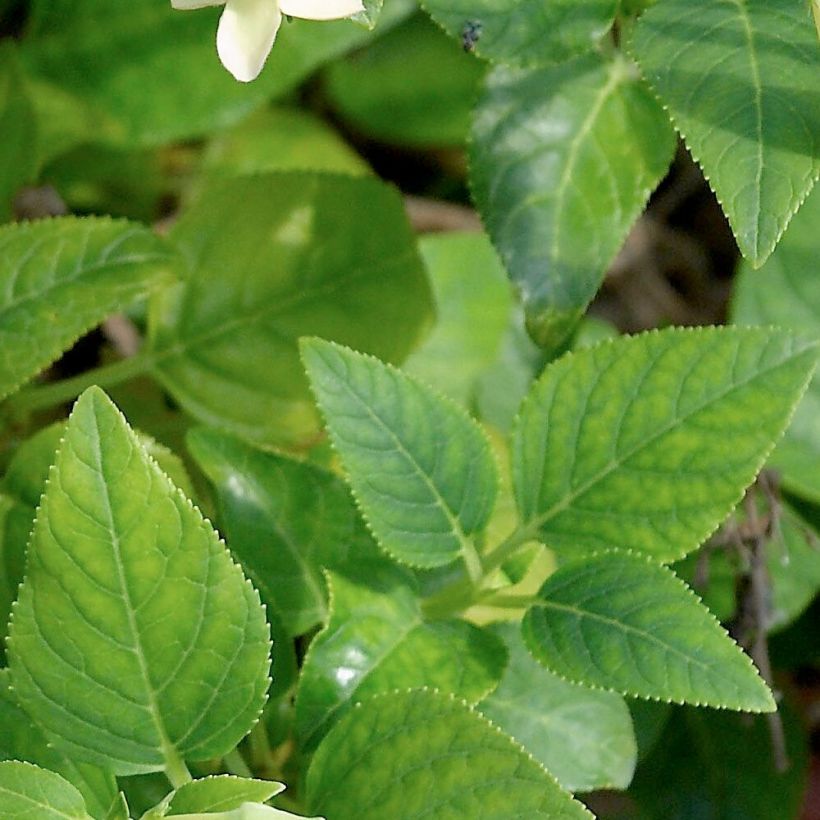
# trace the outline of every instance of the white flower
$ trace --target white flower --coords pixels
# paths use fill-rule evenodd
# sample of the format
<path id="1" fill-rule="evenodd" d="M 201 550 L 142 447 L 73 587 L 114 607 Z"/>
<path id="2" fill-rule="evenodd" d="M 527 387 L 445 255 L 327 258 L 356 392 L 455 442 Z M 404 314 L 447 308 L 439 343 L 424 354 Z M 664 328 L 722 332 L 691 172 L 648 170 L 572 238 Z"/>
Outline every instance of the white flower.
<path id="1" fill-rule="evenodd" d="M 171 0 L 173 8 L 186 10 L 218 5 L 226 5 L 219 23 L 217 38 L 217 49 L 221 62 L 238 81 L 249 82 L 258 76 L 271 49 L 282 20 L 282 15 L 314 20 L 330 20 L 348 17 L 364 10 L 362 0 Z"/>

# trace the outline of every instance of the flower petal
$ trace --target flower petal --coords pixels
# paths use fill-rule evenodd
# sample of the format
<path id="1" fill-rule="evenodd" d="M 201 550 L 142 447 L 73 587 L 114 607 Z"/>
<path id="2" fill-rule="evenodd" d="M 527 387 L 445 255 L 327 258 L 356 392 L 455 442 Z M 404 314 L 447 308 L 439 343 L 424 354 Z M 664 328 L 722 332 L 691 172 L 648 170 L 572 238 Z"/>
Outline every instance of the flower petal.
<path id="1" fill-rule="evenodd" d="M 281 0 L 280 7 L 283 14 L 299 18 L 315 20 L 329 20 L 343 18 L 364 11 L 362 0 Z"/>
<path id="2" fill-rule="evenodd" d="M 189 10 L 202 8 L 210 6 L 223 5 L 226 0 L 171 0 L 171 4 L 174 9 L 181 10 Z"/>
<path id="3" fill-rule="evenodd" d="M 227 0 L 225 8 L 220 20 L 217 35 L 217 49 L 221 62 L 235 78 L 242 82 L 249 82 L 258 76 L 271 49 L 281 22 L 281 13 L 277 0 Z"/>

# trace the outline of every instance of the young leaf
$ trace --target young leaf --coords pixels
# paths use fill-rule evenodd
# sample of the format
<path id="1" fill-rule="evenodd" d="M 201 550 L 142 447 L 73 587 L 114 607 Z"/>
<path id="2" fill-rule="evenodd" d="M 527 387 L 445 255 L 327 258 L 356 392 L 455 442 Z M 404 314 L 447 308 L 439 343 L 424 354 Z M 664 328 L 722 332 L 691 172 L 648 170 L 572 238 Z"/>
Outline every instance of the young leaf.
<path id="1" fill-rule="evenodd" d="M 150 348 L 156 376 L 183 407 L 199 419 L 257 444 L 303 443 L 317 434 L 318 421 L 297 352 L 297 337 L 310 332 L 348 343 L 392 361 L 402 361 L 415 345 L 432 312 L 430 291 L 399 196 L 385 184 L 373 179 L 298 173 L 276 173 L 214 182 L 174 227 L 172 234 L 188 257 L 192 271 L 184 285 L 163 294 L 153 305 L 150 317 Z"/>
<path id="2" fill-rule="evenodd" d="M 119 792 L 112 802 L 107 812 L 104 816 L 104 820 L 130 820 L 130 815 L 127 801 L 123 793 Z"/>
<path id="3" fill-rule="evenodd" d="M 545 582 L 538 594 L 539 602 L 528 610 L 522 624 L 525 641 L 532 654 L 550 670 L 570 681 L 641 697 L 754 712 L 776 710 L 771 693 L 749 660 L 692 592 L 670 570 L 640 555 L 611 552 L 567 563 Z"/>
<path id="4" fill-rule="evenodd" d="M 302 340 L 302 356 L 318 403 L 325 416 L 331 439 L 342 460 L 355 495 L 375 535 L 383 547 L 398 560 L 419 567 L 437 567 L 462 557 L 471 574 L 479 572 L 477 552 L 470 538 L 485 528 L 493 507 L 497 488 L 495 467 L 487 441 L 480 428 L 462 410 L 399 371 L 375 359 L 318 339 Z"/>
<path id="5" fill-rule="evenodd" d="M 636 764 L 637 748 L 629 710 L 621 697 L 614 693 L 591 690 L 568 682 L 551 673 L 533 659 L 524 644 L 517 623 L 497 624 L 492 630 L 503 639 L 509 651 L 510 660 L 503 677 L 495 690 L 478 705 L 479 710 L 494 723 L 517 740 L 569 790 L 585 792 L 603 788 L 626 788 L 630 783 Z"/>
<path id="6" fill-rule="evenodd" d="M 67 218 L 9 225 L 0 229 L 0 398 L 5 397 L 52 362 L 81 336 L 111 313 L 126 307 L 139 298 L 171 283 L 179 261 L 171 246 L 148 229 L 134 224 L 102 218 Z"/>
<path id="7" fill-rule="evenodd" d="M 268 630 L 258 596 L 236 566 L 209 524 L 150 459 L 116 408 L 99 388 L 91 388 L 79 398 L 72 413 L 36 518 L 29 550 L 27 572 L 12 619 L 8 649 L 14 689 L 25 709 L 71 753 L 101 763 L 118 775 L 165 770 L 174 778 L 180 774 L 183 758 L 202 759 L 226 754 L 252 726 L 264 703 L 270 660 Z"/>
<path id="8" fill-rule="evenodd" d="M 82 796 L 73 786 L 57 774 L 28 763 L 13 761 L 0 762 L 0 802 L 3 820 L 87 820 L 93 820 L 85 809 Z"/>
<path id="9" fill-rule="evenodd" d="M 617 8 L 617 0 L 550 0 L 549 4 L 538 0 L 424 0 L 423 5 L 437 22 L 452 36 L 460 40 L 467 50 L 473 50 L 484 58 L 506 64 L 527 65 L 562 62 L 576 55 L 591 51 L 610 28 Z"/>
<path id="10" fill-rule="evenodd" d="M 477 205 L 512 280 L 522 294 L 529 331 L 540 344 L 555 349 L 563 343 L 599 287 L 605 271 L 673 158 L 676 140 L 666 116 L 629 61 L 621 57 L 605 59 L 596 53 L 548 68 L 521 70 L 497 69 L 490 74 L 476 109 L 471 146 L 471 177 Z"/>
<path id="11" fill-rule="evenodd" d="M 816 102 L 820 89 L 820 50 L 801 4 L 790 0 L 718 0 L 704 4 L 681 0 L 665 0 L 645 12 L 634 29 L 630 47 L 648 81 L 668 109 L 695 159 L 700 163 L 727 216 L 743 255 L 759 267 L 771 253 L 794 213 L 806 197 L 820 174 L 820 110 Z"/>
<path id="12" fill-rule="evenodd" d="M 302 738 L 304 747 L 312 748 L 350 704 L 370 696 L 400 688 L 428 686 L 463 698 L 470 703 L 476 703 L 493 688 L 501 677 L 508 657 L 503 643 L 492 633 L 461 620 L 423 622 L 412 577 L 405 569 L 383 562 L 358 565 L 355 578 L 329 572 L 332 604 L 331 616 L 326 628 L 314 639 L 304 663 L 296 703 L 296 732 Z"/>
<path id="13" fill-rule="evenodd" d="M 735 286 L 732 315 L 734 321 L 741 324 L 774 325 L 817 336 L 820 329 L 820 278 L 817 274 L 817 231 L 820 224 L 820 191 L 814 191 L 795 216 L 782 240 L 765 265 L 758 271 L 753 270 L 749 262 L 742 262 Z M 772 454 L 769 463 L 780 471 L 783 484 L 790 490 L 816 503 L 820 503 L 820 395 L 820 376 L 816 372 L 782 440 Z"/>
<path id="14" fill-rule="evenodd" d="M 782 431 L 813 370 L 817 352 L 812 342 L 770 329 L 700 328 L 667 330 L 620 338 L 567 356 L 548 367 L 523 404 L 513 436 L 512 452 L 514 487 L 523 523 L 550 547 L 576 554 L 614 547 L 644 552 L 664 561 L 675 560 L 700 545 L 739 500 Z"/>
<path id="15" fill-rule="evenodd" d="M 206 813 L 224 812 L 240 808 L 244 802 L 263 802 L 284 790 L 284 786 L 276 781 L 248 779 L 227 775 L 221 775 L 191 781 L 177 789 L 170 801 L 167 815 L 171 816 L 197 812 Z"/>
<path id="16" fill-rule="evenodd" d="M 557 785 L 551 776 L 511 739 L 463 703 L 451 697 L 424 689 L 374 697 L 353 709 L 331 730 L 314 756 L 306 780 L 307 797 L 310 809 L 331 818 L 356 816 L 357 820 L 412 820 L 426 815 L 441 818 L 526 818 L 530 820 L 590 820 L 590 813 Z"/>

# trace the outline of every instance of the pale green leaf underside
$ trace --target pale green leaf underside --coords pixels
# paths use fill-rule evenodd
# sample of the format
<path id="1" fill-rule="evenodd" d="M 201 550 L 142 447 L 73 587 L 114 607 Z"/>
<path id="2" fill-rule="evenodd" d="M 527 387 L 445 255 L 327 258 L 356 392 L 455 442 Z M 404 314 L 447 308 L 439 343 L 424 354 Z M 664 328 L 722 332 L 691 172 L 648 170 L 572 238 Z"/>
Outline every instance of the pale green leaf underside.
<path id="1" fill-rule="evenodd" d="M 296 703 L 296 731 L 306 745 L 312 747 L 350 704 L 376 694 L 389 692 L 399 688 L 433 687 L 475 703 L 492 689 L 501 677 L 507 658 L 503 643 L 494 635 L 462 620 L 423 622 L 416 592 L 408 572 L 386 563 L 357 566 L 355 579 L 331 572 L 332 611 L 328 625 L 312 643 L 303 667 Z"/>
<path id="2" fill-rule="evenodd" d="M 204 813 L 224 812 L 240 808 L 243 803 L 249 802 L 253 803 L 265 801 L 284 790 L 284 786 L 278 782 L 244 778 L 228 775 L 220 775 L 191 781 L 177 789 L 169 804 L 168 816 L 199 812 Z"/>
<path id="3" fill-rule="evenodd" d="M 623 699 L 615 693 L 594 690 L 567 682 L 550 672 L 534 660 L 525 647 L 517 623 L 497 624 L 493 631 L 503 637 L 510 654 L 509 664 L 499 685 L 478 707 L 483 714 L 518 741 L 569 790 L 586 792 L 603 788 L 626 788 L 630 782 L 636 765 L 637 748 L 630 713 Z"/>
<path id="4" fill-rule="evenodd" d="M 12 619 L 9 648 L 13 687 L 27 711 L 71 753 L 97 761 L 119 775 L 155 771 L 178 763 L 180 758 L 203 759 L 224 754 L 251 728 L 263 705 L 268 684 L 269 654 L 268 629 L 259 599 L 209 525 L 147 455 L 115 406 L 95 387 L 82 395 L 73 411 L 36 518 L 29 549 L 27 572 Z"/>
<path id="5" fill-rule="evenodd" d="M 0 762 L 0 808 L 3 820 L 92 820 L 85 809 L 82 796 L 73 786 L 57 774 L 28 763 L 13 761 Z"/>
<path id="6" fill-rule="evenodd" d="M 448 820 L 588 820 L 592 816 L 554 781 L 548 773 L 508 737 L 458 700 L 433 691 L 415 690 L 370 699 L 349 712 L 326 737 L 312 761 L 307 778 L 307 796 L 310 810 L 331 817 L 350 817 L 352 806 L 357 820 L 413 820 L 426 817 Z"/>
<path id="7" fill-rule="evenodd" d="M 187 411 L 203 422 L 261 445 L 304 443 L 318 433 L 318 421 L 298 355 L 297 338 L 310 333 L 339 341 L 391 361 L 402 361 L 417 342 L 432 313 L 431 295 L 400 198 L 385 183 L 372 179 L 293 172 L 267 174 L 213 182 L 173 228 L 172 236 L 187 256 L 191 272 L 184 285 L 162 294 L 151 306 L 149 344 L 154 374 Z"/>
<path id="8" fill-rule="evenodd" d="M 172 282 L 172 271 L 179 269 L 179 260 L 170 245 L 146 228 L 134 224 L 107 218 L 65 218 L 10 225 L 0 228 L 0 398 L 5 397 L 56 359 L 83 334 L 98 324 L 109 314 L 127 307 L 137 299 Z"/>
<path id="9" fill-rule="evenodd" d="M 746 261 L 742 262 L 736 283 L 732 314 L 734 321 L 740 324 L 770 324 L 818 336 L 820 332 L 820 277 L 818 273 L 817 234 L 820 223 L 820 195 L 816 190 L 808 199 L 794 218 L 782 240 L 765 265 L 758 272 Z M 816 372 L 807 391 L 800 403 L 783 439 L 772 454 L 769 462 L 781 472 L 784 486 L 816 502 L 820 502 L 820 376 Z"/>
<path id="10" fill-rule="evenodd" d="M 303 341 L 303 359 L 319 405 L 325 417 L 333 444 L 342 459 L 351 487 L 376 538 L 398 560 L 420 567 L 442 566 L 461 556 L 469 565 L 476 559 L 471 537 L 485 528 L 496 497 L 496 472 L 489 445 L 480 428 L 461 409 L 399 371 L 375 359 L 318 339 Z"/>
<path id="11" fill-rule="evenodd" d="M 689 0 L 664 0 L 645 13 L 635 28 L 630 46 L 645 76 L 671 114 L 695 159 L 700 163 L 726 213 L 742 253 L 756 265 L 762 264 L 776 245 L 784 229 L 820 174 L 820 49 L 802 3 L 791 0 L 712 0 L 707 3 L 694 3 Z"/>
<path id="12" fill-rule="evenodd" d="M 571 681 L 640 697 L 755 712 L 776 710 L 772 694 L 751 663 L 695 595 L 670 570 L 642 556 L 625 553 L 606 553 L 564 565 L 546 581 L 539 592 L 540 602 L 528 610 L 522 624 L 525 642 L 534 656 L 550 670 Z"/>
<path id="13" fill-rule="evenodd" d="M 531 334 L 541 345 L 558 347 L 566 338 L 599 287 L 605 271 L 669 165 L 675 150 L 674 132 L 663 111 L 627 60 L 588 55 L 553 67 L 531 70 L 497 69 L 490 74 L 476 109 L 471 145 L 471 177 L 476 203 L 512 280 L 521 293 Z"/>
<path id="14" fill-rule="evenodd" d="M 611 26 L 617 6 L 616 0 L 551 0 L 547 4 L 541 0 L 423 0 L 423 6 L 450 35 L 472 46 L 476 54 L 491 61 L 515 65 L 529 65 L 560 62 L 593 49 Z"/>
<path id="15" fill-rule="evenodd" d="M 551 547 L 572 555 L 615 547 L 647 553 L 663 561 L 675 560 L 698 546 L 718 525 L 740 499 L 783 429 L 811 374 L 817 356 L 813 342 L 770 329 L 700 328 L 667 330 L 620 338 L 567 356 L 547 368 L 523 404 L 513 435 L 512 450 L 514 488 L 523 523 Z"/>

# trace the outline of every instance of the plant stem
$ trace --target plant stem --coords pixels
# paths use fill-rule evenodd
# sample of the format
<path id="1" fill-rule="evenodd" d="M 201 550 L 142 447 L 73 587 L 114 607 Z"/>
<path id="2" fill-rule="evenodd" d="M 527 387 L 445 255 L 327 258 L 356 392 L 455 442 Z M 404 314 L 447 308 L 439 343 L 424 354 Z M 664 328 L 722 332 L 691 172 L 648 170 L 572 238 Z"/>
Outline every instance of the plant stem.
<path id="1" fill-rule="evenodd" d="M 241 777 L 252 778 L 253 774 L 237 748 L 235 748 L 223 756 L 223 764 L 230 774 L 236 775 Z"/>
<path id="2" fill-rule="evenodd" d="M 152 359 L 150 354 L 141 353 L 88 371 L 68 379 L 40 386 L 34 386 L 23 390 L 8 400 L 7 407 L 14 414 L 39 410 L 73 400 L 88 387 L 94 385 L 109 387 L 143 374 L 150 366 Z"/>
<path id="3" fill-rule="evenodd" d="M 186 783 L 192 780 L 191 775 L 182 759 L 174 752 L 168 752 L 165 757 L 166 762 L 165 773 L 172 786 L 177 789 Z"/>
<path id="4" fill-rule="evenodd" d="M 527 527 L 520 527 L 515 530 L 494 549 L 485 556 L 483 560 L 484 573 L 487 575 L 500 567 L 507 560 L 522 548 L 530 541 L 534 540 L 537 536 Z"/>
<path id="5" fill-rule="evenodd" d="M 520 595 L 512 593 L 506 594 L 502 591 L 489 590 L 481 597 L 477 603 L 487 606 L 505 609 L 526 609 L 543 601 L 535 595 Z"/>

